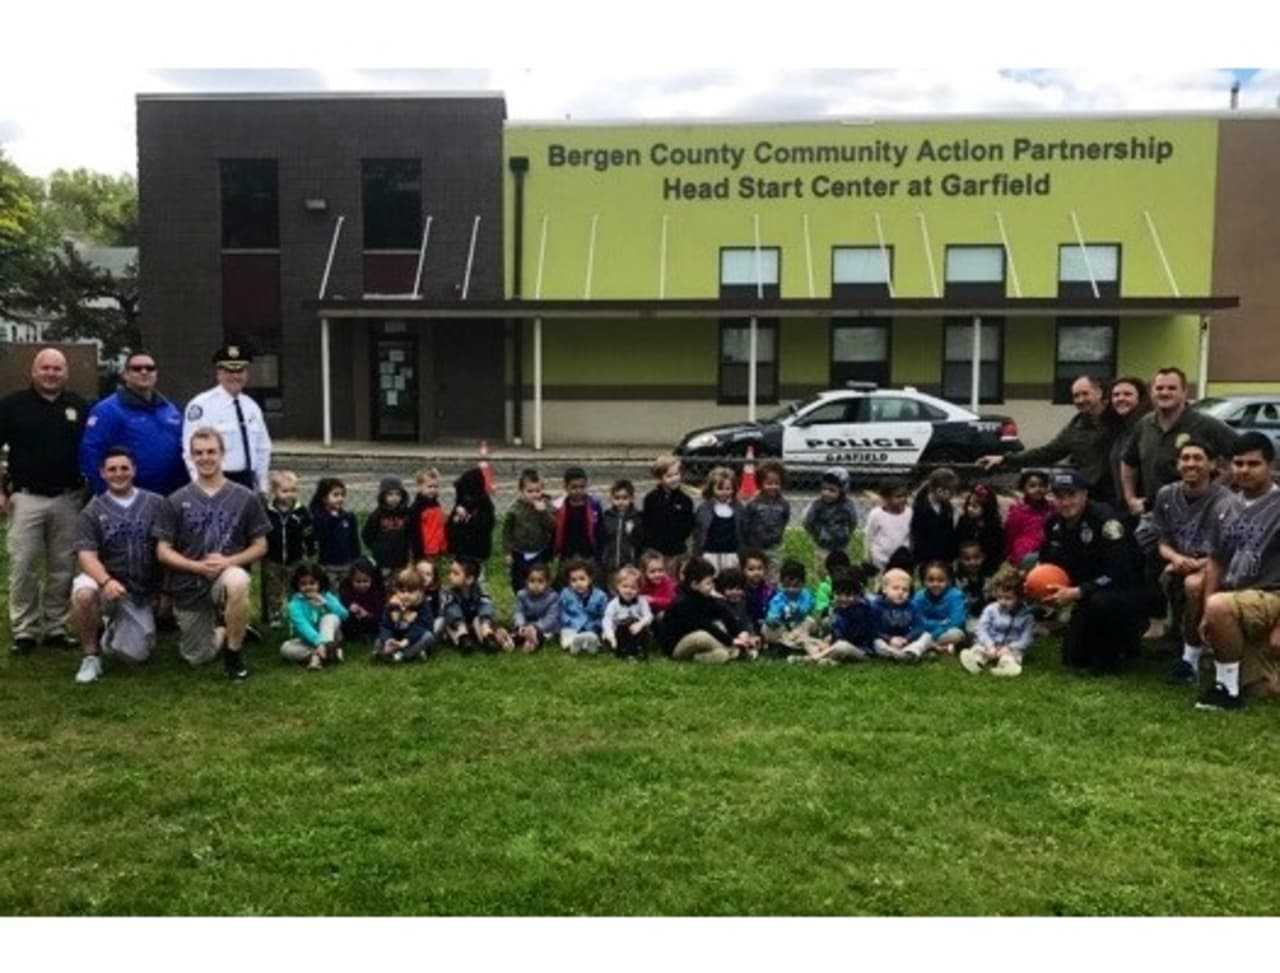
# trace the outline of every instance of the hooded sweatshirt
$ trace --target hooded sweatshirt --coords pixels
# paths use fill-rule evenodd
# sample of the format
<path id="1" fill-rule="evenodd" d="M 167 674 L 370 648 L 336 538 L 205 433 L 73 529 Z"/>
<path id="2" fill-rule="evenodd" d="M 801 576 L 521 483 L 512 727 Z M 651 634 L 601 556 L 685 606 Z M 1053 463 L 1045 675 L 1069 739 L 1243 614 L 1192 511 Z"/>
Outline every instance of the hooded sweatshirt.
<path id="1" fill-rule="evenodd" d="M 380 483 L 376 509 L 367 516 L 362 533 L 363 543 L 381 569 L 388 570 L 397 570 L 410 564 L 411 553 L 411 515 L 402 481 L 394 476 L 383 477 Z M 388 503 L 388 496 L 398 490 L 401 499 L 394 507 Z"/>
<path id="2" fill-rule="evenodd" d="M 829 502 L 820 495 L 814 500 L 805 516 L 803 525 L 817 547 L 827 551 L 847 549 L 857 524 L 856 510 L 847 495 L 847 475 L 843 469 L 832 468 L 823 475 L 823 485 L 837 485 L 838 496 Z"/>
<path id="3" fill-rule="evenodd" d="M 492 552 L 492 535 L 496 519 L 494 506 L 485 488 L 483 473 L 479 468 L 473 468 L 463 473 L 455 482 L 455 503 L 446 528 L 448 549 L 454 555 L 470 557 L 482 562 L 488 560 Z"/>

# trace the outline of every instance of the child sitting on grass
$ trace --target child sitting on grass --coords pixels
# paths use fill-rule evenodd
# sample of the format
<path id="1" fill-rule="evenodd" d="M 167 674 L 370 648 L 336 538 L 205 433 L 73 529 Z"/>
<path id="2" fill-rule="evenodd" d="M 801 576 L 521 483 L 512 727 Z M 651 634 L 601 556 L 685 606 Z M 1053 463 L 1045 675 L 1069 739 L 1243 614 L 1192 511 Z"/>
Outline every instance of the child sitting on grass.
<path id="1" fill-rule="evenodd" d="M 290 580 L 290 587 L 293 593 L 288 603 L 288 616 L 293 637 L 280 645 L 280 653 L 286 660 L 305 664 L 310 671 L 320 670 L 326 663 L 344 661 L 341 646 L 341 626 L 348 614 L 338 598 L 328 591 L 328 579 L 322 569 L 302 562 L 294 568 Z"/>
<path id="2" fill-rule="evenodd" d="M 967 614 L 966 631 L 971 632 L 987 603 L 987 586 L 997 566 L 988 564 L 980 542 L 974 539 L 960 542 L 954 577 L 954 583 L 965 597 Z"/>
<path id="3" fill-rule="evenodd" d="M 991 582 L 995 600 L 983 610 L 977 628 L 974 646 L 959 653 L 961 663 L 970 673 L 978 673 L 985 669 L 998 676 L 1018 676 L 1022 670 L 1022 660 L 1033 639 L 1035 622 L 1033 612 L 1022 602 L 1022 580 L 1017 571 L 1012 569 L 1002 569 Z"/>
<path id="4" fill-rule="evenodd" d="M 691 558 L 684 564 L 678 598 L 655 627 L 655 635 L 659 644 L 674 660 L 716 664 L 740 658 L 755 658 L 750 633 L 741 628 L 735 614 L 714 592 L 715 568 L 703 558 Z"/>
<path id="5" fill-rule="evenodd" d="M 923 586 L 913 596 L 913 605 L 918 610 L 925 630 L 931 638 L 932 649 L 939 654 L 952 654 L 966 639 L 967 606 L 964 594 L 952 584 L 951 568 L 946 562 L 932 561 L 925 565 L 923 572 Z"/>
<path id="6" fill-rule="evenodd" d="M 762 631 L 769 604 L 776 590 L 767 580 L 770 564 L 769 556 L 763 551 L 758 549 L 747 549 L 742 553 L 741 567 L 744 578 L 744 598 L 750 620 L 753 634 L 759 635 Z"/>
<path id="7" fill-rule="evenodd" d="M 630 661 L 640 661 L 646 658 L 645 645 L 648 635 L 648 629 L 653 622 L 653 615 L 645 597 L 639 593 L 640 574 L 637 568 L 625 565 L 617 571 L 615 578 L 616 596 L 608 602 L 602 621 L 603 641 L 613 649 L 618 657 Z"/>
<path id="8" fill-rule="evenodd" d="M 501 647 L 494 621 L 495 615 L 494 605 L 484 590 L 479 578 L 480 570 L 478 562 L 469 557 L 455 556 L 450 564 L 447 589 L 443 593 L 444 632 L 451 645 L 468 652 L 478 647 L 488 652 L 497 652 Z"/>
<path id="9" fill-rule="evenodd" d="M 828 554 L 823 566 L 825 575 L 814 590 L 814 617 L 821 623 L 826 617 L 832 601 L 832 576 L 836 570 L 850 570 L 851 564 L 849 556 L 844 550 L 835 550 Z"/>
<path id="10" fill-rule="evenodd" d="M 517 594 L 514 614 L 512 635 L 515 646 L 525 653 L 536 651 L 544 641 L 555 636 L 560 630 L 560 593 L 550 587 L 550 568 L 544 563 L 535 563 L 526 571 L 525 586 Z"/>
<path id="11" fill-rule="evenodd" d="M 677 585 L 667 569 L 667 560 L 661 552 L 651 549 L 645 551 L 640 558 L 640 569 L 642 573 L 642 581 L 640 593 L 645 596 L 655 616 L 660 616 L 674 604 L 677 596 Z"/>
<path id="12" fill-rule="evenodd" d="M 912 577 L 904 569 L 891 568 L 882 575 L 881 593 L 874 601 L 874 635 L 872 644 L 875 654 L 895 661 L 912 663 L 919 662 L 931 646 L 931 637 L 925 629 L 920 613 L 911 601 Z"/>
<path id="13" fill-rule="evenodd" d="M 766 614 L 763 634 L 768 654 L 772 657 L 782 657 L 794 655 L 815 655 L 821 645 L 813 636 L 815 628 L 813 593 L 805 587 L 806 575 L 804 563 L 790 558 L 781 565 L 779 587 L 771 600 Z"/>
<path id="14" fill-rule="evenodd" d="M 709 472 L 703 491 L 703 499 L 694 512 L 693 556 L 700 556 L 710 561 L 717 571 L 738 566 L 738 552 L 743 545 L 743 506 L 737 499 L 733 472 L 725 467 L 718 467 Z"/>
<path id="15" fill-rule="evenodd" d="M 825 565 L 826 556 L 833 551 L 847 549 L 857 525 L 856 509 L 847 495 L 848 474 L 842 467 L 830 467 L 822 474 L 820 492 L 811 505 L 803 520 L 803 526 L 814 542 L 816 562 Z"/>
<path id="16" fill-rule="evenodd" d="M 752 618 L 746 598 L 746 576 L 740 568 L 729 568 L 717 573 L 714 579 L 715 591 L 734 615 L 740 626 L 752 635 L 752 648 L 758 648 L 759 640 L 759 627 Z"/>
<path id="17" fill-rule="evenodd" d="M 376 638 L 385 607 L 385 595 L 382 575 L 375 564 L 367 557 L 362 557 L 355 562 L 339 589 L 339 599 L 349 613 L 343 623 L 344 637 L 349 641 L 368 641 Z"/>
<path id="18" fill-rule="evenodd" d="M 862 596 L 868 572 L 863 568 L 836 569 L 832 579 L 832 606 L 829 639 L 818 653 L 809 659 L 815 663 L 829 665 L 841 662 L 855 662 L 866 658 L 873 653 L 872 645 L 875 635 L 875 614 L 871 604 Z"/>
<path id="19" fill-rule="evenodd" d="M 426 658 L 435 642 L 433 620 L 425 605 L 422 578 L 414 568 L 408 566 L 396 573 L 392 578 L 393 590 L 387 601 L 379 634 L 374 646 L 373 661 L 397 664 Z"/>
<path id="20" fill-rule="evenodd" d="M 895 555 L 902 558 L 902 551 L 910 551 L 912 511 L 908 504 L 910 493 L 904 483 L 889 483 L 880 488 L 881 504 L 868 513 L 865 527 L 866 545 L 870 560 L 880 572 L 886 571 Z"/>
<path id="21" fill-rule="evenodd" d="M 599 651 L 605 611 L 608 599 L 603 591 L 594 586 L 595 568 L 593 562 L 583 559 L 573 559 L 563 568 L 567 583 L 560 593 L 560 645 L 572 655 L 595 654 Z"/>
<path id="22" fill-rule="evenodd" d="M 768 461 L 761 464 L 758 469 L 759 493 L 746 504 L 743 510 L 743 524 L 742 535 L 744 548 L 764 551 L 772 561 L 777 561 L 791 514 L 791 503 L 782 495 L 785 475 L 783 464 L 774 461 Z"/>

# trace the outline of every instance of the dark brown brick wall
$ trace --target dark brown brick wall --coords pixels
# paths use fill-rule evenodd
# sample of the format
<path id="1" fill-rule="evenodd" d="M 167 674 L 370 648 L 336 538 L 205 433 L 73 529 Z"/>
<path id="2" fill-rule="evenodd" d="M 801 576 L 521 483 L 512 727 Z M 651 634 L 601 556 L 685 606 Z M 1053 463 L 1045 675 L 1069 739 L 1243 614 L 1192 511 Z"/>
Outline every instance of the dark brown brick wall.
<path id="1" fill-rule="evenodd" d="M 222 340 L 219 158 L 276 158 L 279 166 L 280 267 L 283 313 L 282 412 L 268 418 L 275 436 L 321 436 L 319 321 L 302 304 L 316 297 L 336 216 L 347 217 L 331 275 L 328 294 L 357 298 L 362 292 L 361 160 L 365 158 L 421 158 L 423 165 L 423 211 L 434 218 L 423 282 L 425 299 L 450 299 L 460 291 L 474 215 L 482 216 L 469 295 L 477 300 L 502 298 L 502 126 L 506 108 L 501 96 L 454 98 L 139 98 L 137 117 L 142 325 L 145 339 L 161 363 L 163 392 L 181 402 L 213 384 L 210 356 Z M 356 427 L 353 336 L 341 321 L 333 325 L 334 436 L 366 438 L 368 426 Z M 329 208 L 322 214 L 306 212 L 302 202 L 308 197 L 325 197 Z"/>

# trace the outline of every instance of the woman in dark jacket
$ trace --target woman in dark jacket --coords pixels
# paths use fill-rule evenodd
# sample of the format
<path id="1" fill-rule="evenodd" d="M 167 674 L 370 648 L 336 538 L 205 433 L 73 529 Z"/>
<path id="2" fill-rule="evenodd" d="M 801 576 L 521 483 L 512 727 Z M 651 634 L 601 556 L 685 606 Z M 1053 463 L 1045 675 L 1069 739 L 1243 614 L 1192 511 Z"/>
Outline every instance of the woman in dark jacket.
<path id="1" fill-rule="evenodd" d="M 461 475 L 455 482 L 455 502 L 446 527 L 447 543 L 449 554 L 474 558 L 482 564 L 489 559 L 492 552 L 492 536 L 496 518 L 494 506 L 485 488 L 483 472 L 478 468 L 472 468 Z"/>
<path id="2" fill-rule="evenodd" d="M 1147 383 L 1142 379 L 1131 376 L 1124 376 L 1115 380 L 1111 386 L 1104 421 L 1109 428 L 1109 445 L 1108 464 L 1111 482 L 1111 496 L 1097 498 L 1109 503 L 1120 513 L 1125 513 L 1120 474 L 1121 459 L 1126 451 L 1138 420 L 1152 409 Z"/>

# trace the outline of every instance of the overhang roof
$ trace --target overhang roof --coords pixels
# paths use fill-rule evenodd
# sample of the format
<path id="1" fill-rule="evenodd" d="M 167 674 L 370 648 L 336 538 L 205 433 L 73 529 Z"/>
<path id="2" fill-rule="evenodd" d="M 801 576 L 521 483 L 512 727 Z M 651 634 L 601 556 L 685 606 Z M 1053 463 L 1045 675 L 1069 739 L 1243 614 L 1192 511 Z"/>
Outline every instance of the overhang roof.
<path id="1" fill-rule="evenodd" d="M 919 298 L 725 299 L 475 300 L 434 303 L 411 297 L 365 297 L 361 299 L 332 298 L 304 304 L 322 318 L 412 318 L 435 319 L 493 318 L 521 319 L 548 318 L 628 319 L 757 317 L 780 318 L 865 317 L 918 317 L 1000 315 L 1008 316 L 1147 317 L 1207 314 L 1240 306 L 1239 296 L 1209 295 L 1181 297 L 1059 298 Z"/>

